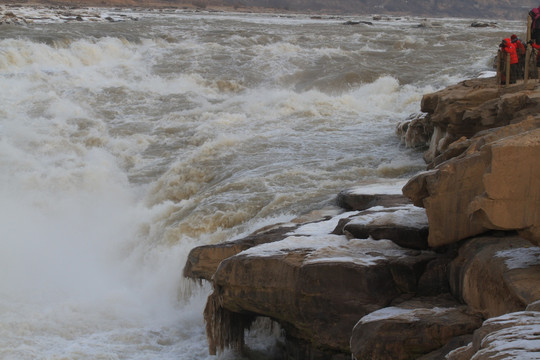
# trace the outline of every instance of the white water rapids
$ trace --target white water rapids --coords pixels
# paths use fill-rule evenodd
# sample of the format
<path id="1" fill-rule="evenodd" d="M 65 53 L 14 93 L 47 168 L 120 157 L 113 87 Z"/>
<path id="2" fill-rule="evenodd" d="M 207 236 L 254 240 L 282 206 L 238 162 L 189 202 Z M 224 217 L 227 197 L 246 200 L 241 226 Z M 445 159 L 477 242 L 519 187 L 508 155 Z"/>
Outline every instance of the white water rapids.
<path id="1" fill-rule="evenodd" d="M 235 239 L 265 225 L 285 220 L 330 203 L 340 190 L 354 186 L 407 177 L 423 168 L 421 153 L 403 148 L 394 134 L 396 123 L 419 111 L 421 95 L 489 70 L 500 39 L 524 30 L 522 23 L 501 21 L 498 28 L 472 29 L 468 19 L 436 19 L 440 26 L 417 27 L 423 19 L 407 18 L 378 21 L 371 25 L 345 26 L 346 18 L 313 19 L 303 15 L 292 16 L 138 11 L 115 11 L 139 19 L 115 22 L 37 21 L 29 25 L 0 25 L 0 359 L 209 359 L 201 314 L 209 289 L 182 279 L 182 270 L 189 250 L 195 246 Z"/>

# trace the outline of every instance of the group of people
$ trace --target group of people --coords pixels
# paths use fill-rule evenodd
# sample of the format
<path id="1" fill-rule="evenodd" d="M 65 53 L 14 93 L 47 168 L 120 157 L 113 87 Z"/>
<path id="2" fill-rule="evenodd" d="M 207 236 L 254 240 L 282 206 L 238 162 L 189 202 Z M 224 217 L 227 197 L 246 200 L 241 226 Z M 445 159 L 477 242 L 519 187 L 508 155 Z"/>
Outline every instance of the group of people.
<path id="1" fill-rule="evenodd" d="M 509 57 L 510 72 L 509 81 L 511 84 L 516 83 L 517 79 L 521 79 L 524 78 L 525 72 L 525 64 L 526 60 L 527 46 L 531 45 L 532 49 L 540 50 L 540 7 L 529 10 L 528 18 L 527 39 L 533 39 L 525 43 L 522 41 L 514 34 L 510 37 L 503 40 L 499 46 L 503 55 L 501 63 L 505 65 Z M 536 58 L 536 68 L 540 68 L 540 51 L 538 51 Z M 502 71 L 501 83 L 506 83 L 506 71 Z"/>
<path id="2" fill-rule="evenodd" d="M 537 45 L 534 41 L 530 41 L 526 44 L 521 40 L 514 34 L 509 38 L 503 39 L 499 46 L 503 54 L 510 54 L 510 84 L 516 83 L 517 79 L 524 77 L 525 61 L 526 49 L 527 45 L 531 45 L 534 49 L 540 49 L 540 45 Z M 506 61 L 506 55 L 503 60 Z"/>

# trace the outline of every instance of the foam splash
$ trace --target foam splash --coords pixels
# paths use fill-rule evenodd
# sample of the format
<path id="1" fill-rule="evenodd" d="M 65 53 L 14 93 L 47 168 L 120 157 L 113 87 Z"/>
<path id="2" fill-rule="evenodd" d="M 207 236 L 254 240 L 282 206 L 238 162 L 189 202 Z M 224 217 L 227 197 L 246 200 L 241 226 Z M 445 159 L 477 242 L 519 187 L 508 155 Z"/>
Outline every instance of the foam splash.
<path id="1" fill-rule="evenodd" d="M 471 66 L 481 68 L 487 52 L 473 53 L 471 61 L 458 54 L 461 64 L 454 61 L 455 52 L 428 46 L 434 41 L 456 44 L 455 36 L 441 37 L 438 29 L 412 30 L 415 19 L 380 23 L 368 28 L 341 27 L 339 20 L 313 20 L 301 15 L 290 18 L 252 14 L 187 14 L 174 12 L 145 12 L 141 22 L 69 22 L 51 18 L 51 22 L 3 29 L 0 38 L 0 198 L 0 226 L 5 232 L 0 241 L 0 357 L 17 359 L 54 358 L 207 359 L 208 355 L 201 313 L 209 288 L 200 289 L 181 279 L 181 270 L 189 250 L 197 245 L 229 240 L 258 228 L 326 205 L 342 189 L 362 183 L 400 178 L 423 167 L 419 154 L 401 150 L 394 134 L 395 122 L 418 110 L 421 95 L 464 76 Z M 426 39 L 411 39 L 394 49 L 396 36 L 406 30 Z M 321 245 L 345 246 L 344 240 L 320 237 L 320 262 L 326 259 Z M 315 234 L 335 225 L 327 222 L 302 231 Z M 410 49 L 422 49 L 420 56 L 401 61 Z M 444 58 L 449 65 L 441 69 L 438 57 Z M 449 27 L 458 33 L 463 21 Z M 488 43 L 491 32 L 477 41 Z M 359 253 L 370 244 L 358 243 Z M 418 63 L 423 64 L 421 76 L 416 70 Z"/>

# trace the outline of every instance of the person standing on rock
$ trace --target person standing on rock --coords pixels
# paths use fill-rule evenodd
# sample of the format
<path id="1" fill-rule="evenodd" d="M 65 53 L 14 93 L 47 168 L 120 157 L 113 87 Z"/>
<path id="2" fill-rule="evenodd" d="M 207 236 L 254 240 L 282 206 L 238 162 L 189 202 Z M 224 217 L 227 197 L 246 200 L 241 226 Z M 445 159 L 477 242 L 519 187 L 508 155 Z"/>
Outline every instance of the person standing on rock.
<path id="1" fill-rule="evenodd" d="M 529 40 L 528 44 L 531 45 L 534 49 L 539 50 L 540 50 L 540 45 L 536 44 L 535 41 L 536 40 Z M 537 68 L 540 67 L 540 52 L 537 52 L 536 63 Z"/>
<path id="2" fill-rule="evenodd" d="M 516 83 L 518 66 L 519 61 L 516 49 L 512 44 L 510 38 L 505 38 L 499 46 L 504 54 L 510 54 L 510 83 L 512 84 Z M 507 57 L 505 57 L 505 61 L 507 61 Z"/>
<path id="3" fill-rule="evenodd" d="M 511 37 L 511 42 L 512 44 L 515 48 L 517 53 L 518 59 L 517 74 L 517 78 L 522 79 L 524 78 L 524 72 L 525 58 L 526 50 L 525 46 L 521 40 L 514 34 Z"/>

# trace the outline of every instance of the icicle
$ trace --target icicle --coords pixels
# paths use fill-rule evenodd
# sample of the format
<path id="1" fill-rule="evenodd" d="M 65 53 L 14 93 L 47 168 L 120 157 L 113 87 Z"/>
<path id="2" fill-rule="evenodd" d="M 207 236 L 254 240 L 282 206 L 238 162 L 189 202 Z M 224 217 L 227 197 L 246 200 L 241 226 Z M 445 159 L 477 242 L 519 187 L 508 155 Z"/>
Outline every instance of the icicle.
<path id="1" fill-rule="evenodd" d="M 214 356 L 218 352 L 222 352 L 225 348 L 229 348 L 242 352 L 244 344 L 244 330 L 249 329 L 251 324 L 255 318 L 253 315 L 249 315 L 232 312 L 226 309 L 222 305 L 222 298 L 214 292 L 208 298 L 204 312 L 204 316 L 206 323 L 206 330 L 209 346 L 209 353 Z"/>

